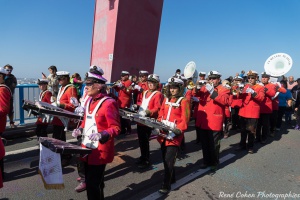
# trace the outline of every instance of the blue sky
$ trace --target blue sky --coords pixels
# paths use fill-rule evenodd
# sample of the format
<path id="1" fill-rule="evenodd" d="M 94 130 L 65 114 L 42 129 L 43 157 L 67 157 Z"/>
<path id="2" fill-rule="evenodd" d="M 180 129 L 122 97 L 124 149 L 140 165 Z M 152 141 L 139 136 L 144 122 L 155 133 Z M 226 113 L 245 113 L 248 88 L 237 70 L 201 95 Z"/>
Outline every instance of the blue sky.
<path id="1" fill-rule="evenodd" d="M 300 0 L 189 0 L 185 1 L 179 0 L 165 0 L 164 2 L 155 67 L 155 73 L 159 74 L 163 82 L 174 73 L 177 68 L 183 70 L 188 61 L 196 61 L 197 71 L 204 71 L 217 70 L 222 73 L 223 79 L 242 70 L 247 71 L 251 69 L 260 73 L 264 71 L 263 67 L 266 60 L 272 54 L 281 52 L 289 54 L 293 60 L 293 68 L 285 75 L 293 75 L 300 78 L 299 56 L 300 50 Z M 37 78 L 41 76 L 41 72 L 48 74 L 47 68 L 51 65 L 56 65 L 59 70 L 66 70 L 72 73 L 77 72 L 83 76 L 89 66 L 92 36 L 94 0 L 0 0 L 0 67 L 8 63 L 14 66 L 14 73 L 18 78 L 30 77 Z"/>

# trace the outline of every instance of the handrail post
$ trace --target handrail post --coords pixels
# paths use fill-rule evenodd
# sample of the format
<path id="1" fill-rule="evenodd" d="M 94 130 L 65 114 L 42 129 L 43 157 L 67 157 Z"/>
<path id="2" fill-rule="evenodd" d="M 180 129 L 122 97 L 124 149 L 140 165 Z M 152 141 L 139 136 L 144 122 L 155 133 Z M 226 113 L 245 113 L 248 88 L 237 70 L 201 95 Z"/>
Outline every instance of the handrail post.
<path id="1" fill-rule="evenodd" d="M 24 87 L 20 86 L 19 89 L 19 105 L 20 121 L 20 125 L 24 125 L 25 123 L 24 111 L 22 107 L 23 106 L 24 92 Z"/>

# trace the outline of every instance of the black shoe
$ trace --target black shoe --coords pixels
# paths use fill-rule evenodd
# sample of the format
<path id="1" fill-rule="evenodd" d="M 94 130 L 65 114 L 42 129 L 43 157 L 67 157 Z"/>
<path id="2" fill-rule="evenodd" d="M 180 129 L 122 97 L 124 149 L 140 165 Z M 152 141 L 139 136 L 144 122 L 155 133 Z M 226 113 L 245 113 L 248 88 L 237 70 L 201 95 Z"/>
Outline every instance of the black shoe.
<path id="1" fill-rule="evenodd" d="M 264 140 L 261 140 L 261 144 L 266 144 L 266 139 L 262 139 Z"/>
<path id="2" fill-rule="evenodd" d="M 200 169 L 205 169 L 209 166 L 208 165 L 203 163 L 200 165 Z"/>
<path id="3" fill-rule="evenodd" d="M 138 165 L 139 170 L 140 169 L 144 169 L 149 167 L 150 166 L 150 162 L 148 161 L 143 161 L 139 164 Z"/>
<path id="4" fill-rule="evenodd" d="M 165 194 L 169 193 L 171 188 L 169 187 L 162 186 L 160 190 L 159 189 L 159 193 L 164 194 Z"/>
<path id="5" fill-rule="evenodd" d="M 248 151 L 249 154 L 253 154 L 254 152 L 255 151 L 251 148 L 249 148 Z"/>
<path id="6" fill-rule="evenodd" d="M 217 171 L 217 165 L 214 165 L 210 166 L 210 171 L 214 172 Z"/>
<path id="7" fill-rule="evenodd" d="M 135 165 L 136 163 L 137 165 L 142 163 L 143 161 L 142 162 L 141 158 L 139 158 L 135 161 Z"/>

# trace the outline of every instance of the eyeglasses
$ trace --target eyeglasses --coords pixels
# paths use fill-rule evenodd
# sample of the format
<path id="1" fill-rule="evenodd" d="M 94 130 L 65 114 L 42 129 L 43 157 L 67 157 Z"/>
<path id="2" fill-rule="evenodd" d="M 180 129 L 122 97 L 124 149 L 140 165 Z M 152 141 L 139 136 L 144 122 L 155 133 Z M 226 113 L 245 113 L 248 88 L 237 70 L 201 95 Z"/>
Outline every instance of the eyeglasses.
<path id="1" fill-rule="evenodd" d="M 12 70 L 10 69 L 6 69 L 7 72 L 12 72 Z"/>
<path id="2" fill-rule="evenodd" d="M 257 79 L 254 77 L 248 77 L 248 79 Z"/>
<path id="3" fill-rule="evenodd" d="M 218 78 L 214 77 L 209 77 L 209 80 L 213 79 L 211 80 L 216 80 Z"/>

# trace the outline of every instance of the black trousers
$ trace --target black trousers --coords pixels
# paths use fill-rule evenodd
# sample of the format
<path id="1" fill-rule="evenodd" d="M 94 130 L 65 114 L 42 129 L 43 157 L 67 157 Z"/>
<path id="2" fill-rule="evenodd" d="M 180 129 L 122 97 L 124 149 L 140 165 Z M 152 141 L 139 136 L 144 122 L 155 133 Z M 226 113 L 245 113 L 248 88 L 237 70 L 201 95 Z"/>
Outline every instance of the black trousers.
<path id="1" fill-rule="evenodd" d="M 220 143 L 222 131 L 218 131 L 208 130 L 201 129 L 196 127 L 196 131 L 199 132 L 200 139 L 202 144 L 203 162 L 205 164 L 210 166 L 214 166 L 219 164 L 219 157 Z"/>
<path id="2" fill-rule="evenodd" d="M 251 149 L 254 147 L 254 142 L 256 130 L 258 119 L 248 118 L 240 117 L 241 135 L 240 146 L 246 148 L 246 146 Z M 248 146 L 247 143 L 247 138 L 248 140 Z"/>
<path id="3" fill-rule="evenodd" d="M 261 112 L 260 117 L 258 120 L 256 131 L 256 137 L 258 141 L 266 140 L 268 135 L 269 135 L 270 131 L 270 118 L 271 114 L 267 113 L 262 113 Z"/>
<path id="4" fill-rule="evenodd" d="M 120 118 L 121 126 L 121 130 L 120 134 L 126 134 L 124 133 L 129 132 L 130 134 L 131 130 L 131 123 L 129 119 L 125 119 L 121 117 Z"/>
<path id="5" fill-rule="evenodd" d="M 64 128 L 66 127 L 62 126 L 53 125 L 53 133 L 52 137 L 59 140 L 66 141 L 66 131 L 65 133 Z"/>
<path id="6" fill-rule="evenodd" d="M 231 108 L 231 113 L 232 127 L 235 128 L 240 127 L 239 122 L 239 117 L 238 112 L 239 114 L 239 108 Z"/>
<path id="7" fill-rule="evenodd" d="M 151 134 L 152 128 L 146 126 L 138 125 L 137 126 L 137 130 L 139 143 L 141 155 L 140 160 L 143 161 L 149 161 L 150 153 L 149 139 Z"/>
<path id="8" fill-rule="evenodd" d="M 86 162 L 85 164 L 85 170 L 86 184 L 87 196 L 88 200 L 104 200 L 104 192 L 103 190 L 105 186 L 104 181 L 104 174 L 106 165 L 88 165 Z"/>
<path id="9" fill-rule="evenodd" d="M 85 162 L 80 159 L 80 154 L 76 154 L 77 164 L 77 168 L 78 174 L 81 179 L 80 182 L 85 182 Z M 77 145 L 80 146 L 81 146 L 82 141 L 82 137 L 80 136 L 78 136 L 77 139 Z"/>
<path id="10" fill-rule="evenodd" d="M 47 130 L 48 124 L 37 124 L 36 127 L 35 132 L 38 138 L 39 137 L 45 137 L 49 136 L 47 134 Z"/>
<path id="11" fill-rule="evenodd" d="M 271 133 L 274 133 L 275 131 L 276 126 L 278 118 L 278 110 L 273 110 L 273 111 L 270 117 L 270 129 Z"/>
<path id="12" fill-rule="evenodd" d="M 282 108 L 280 105 L 278 112 L 277 119 L 276 128 L 281 128 L 282 123 L 282 119 L 283 117 L 286 113 L 287 108 L 286 106 L 282 106 Z M 286 122 L 287 124 L 287 119 Z"/>
<path id="13" fill-rule="evenodd" d="M 164 167 L 164 176 L 163 187 L 170 189 L 171 187 L 171 183 L 174 183 L 176 179 L 175 178 L 175 171 L 174 167 L 176 160 L 179 148 L 180 147 L 174 146 L 166 146 L 164 141 L 161 145 L 161 149 Z"/>

